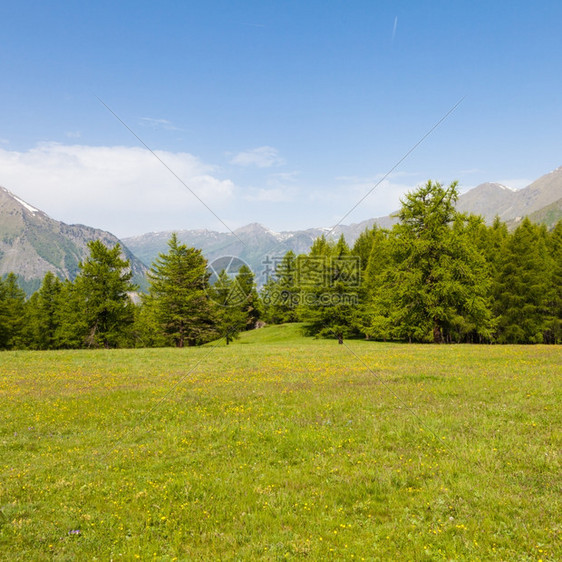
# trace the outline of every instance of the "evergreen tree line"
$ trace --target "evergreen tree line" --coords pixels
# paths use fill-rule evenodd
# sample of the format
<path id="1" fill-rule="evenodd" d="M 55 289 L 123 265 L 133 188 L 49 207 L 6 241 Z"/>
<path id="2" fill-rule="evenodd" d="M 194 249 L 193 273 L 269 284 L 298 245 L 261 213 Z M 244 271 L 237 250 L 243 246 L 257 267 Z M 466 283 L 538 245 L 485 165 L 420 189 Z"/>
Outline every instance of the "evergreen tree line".
<path id="1" fill-rule="evenodd" d="M 180 244 L 174 233 L 168 243 L 169 249 L 166 254 L 160 254 L 149 270 L 149 292 L 139 297 L 131 280 L 132 275 L 129 262 L 123 259 L 120 245 L 108 249 L 100 240 L 88 243 L 90 255 L 80 266 L 79 274 L 74 281 L 62 281 L 50 272 L 46 274 L 39 289 L 27 301 L 14 273 L 0 281 L 0 349 L 61 349 L 171 346 L 197 345 L 225 336 L 228 343 L 242 331 L 253 327 L 260 315 L 259 300 L 251 270 L 246 266 L 241 267 L 234 279 L 221 271 L 214 284 L 210 286 L 207 263 L 200 250 Z"/>
<path id="2" fill-rule="evenodd" d="M 0 349 L 64 349 L 110 347 L 194 346 L 225 336 L 227 344 L 242 331 L 252 329 L 260 318 L 269 323 L 304 322 L 309 334 L 324 337 L 364 337 L 383 341 L 501 343 L 562 343 L 562 220 L 550 232 L 526 219 L 511 233 L 499 219 L 487 227 L 479 217 L 462 214 L 455 209 L 458 193 L 456 182 L 447 187 L 431 181 L 404 197 L 397 224 L 391 229 L 375 227 L 365 230 L 350 249 L 343 236 L 335 243 L 320 236 L 305 255 L 288 252 L 273 267 L 261 294 L 257 293 L 253 272 L 244 265 L 233 278 L 223 271 L 212 280 L 201 250 L 186 247 L 172 234 L 167 253 L 160 254 L 148 272 L 149 291 L 138 297 L 128 262 L 123 259 L 119 245 L 109 249 L 98 241 L 89 243 L 90 256 L 81 265 L 75 281 L 63 281 L 47 272 L 40 288 L 27 300 L 13 273 L 0 281 Z"/>
<path id="3" fill-rule="evenodd" d="M 365 231 L 350 249 L 343 237 L 335 243 L 324 238 L 317 239 L 308 254 L 297 256 L 291 251 L 285 255 L 264 287 L 265 320 L 272 323 L 304 321 L 310 333 L 330 337 L 363 337 L 386 341 L 498 343 L 562 343 L 562 220 L 550 232 L 525 218 L 511 234 L 497 217 L 492 226 L 486 226 L 480 217 L 460 213 L 455 209 L 458 193 L 456 182 L 447 187 L 430 181 L 425 185 L 406 195 L 397 216 L 399 221 L 392 229 L 372 228 Z"/>

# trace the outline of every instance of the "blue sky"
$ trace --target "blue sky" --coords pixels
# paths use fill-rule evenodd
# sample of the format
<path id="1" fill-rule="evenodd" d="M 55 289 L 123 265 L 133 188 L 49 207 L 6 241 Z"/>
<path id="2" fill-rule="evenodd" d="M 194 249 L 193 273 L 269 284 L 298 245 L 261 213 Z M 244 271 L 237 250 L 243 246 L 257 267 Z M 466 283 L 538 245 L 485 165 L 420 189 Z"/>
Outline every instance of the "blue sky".
<path id="1" fill-rule="evenodd" d="M 562 164 L 562 8 L 560 2 L 415 2 L 339 1 L 27 2 L 1 3 L 0 66 L 3 83 L 0 93 L 0 184 L 59 220 L 89 224 L 125 237 L 149 231 L 197 228 L 227 230 L 98 100 L 99 96 L 231 229 L 256 221 L 276 230 L 333 225 L 415 145 L 461 98 L 463 103 L 347 218 L 345 224 L 384 215 L 396 209 L 401 194 L 430 178 L 447 183 L 458 179 L 463 191 L 485 181 L 498 181 L 519 188 Z"/>

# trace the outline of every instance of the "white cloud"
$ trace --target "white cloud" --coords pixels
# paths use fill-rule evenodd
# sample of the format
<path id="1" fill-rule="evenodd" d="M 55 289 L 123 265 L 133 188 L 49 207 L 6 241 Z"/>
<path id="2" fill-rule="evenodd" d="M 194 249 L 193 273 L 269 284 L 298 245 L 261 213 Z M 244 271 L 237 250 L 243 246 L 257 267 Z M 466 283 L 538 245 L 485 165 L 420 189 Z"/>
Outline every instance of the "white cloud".
<path id="1" fill-rule="evenodd" d="M 460 169 L 459 174 L 466 174 L 466 175 L 478 173 L 483 173 L 486 171 L 476 168 L 470 168 L 472 169 L 461 170 Z"/>
<path id="2" fill-rule="evenodd" d="M 146 117 L 142 117 L 140 120 L 141 125 L 150 127 L 154 129 L 162 129 L 170 131 L 181 131 L 181 129 L 173 124 L 173 123 L 166 119 L 162 119 Z"/>
<path id="3" fill-rule="evenodd" d="M 260 147 L 241 152 L 235 155 L 230 161 L 230 163 L 242 166 L 255 166 L 259 168 L 266 168 L 274 166 L 278 166 L 284 164 L 284 159 L 279 156 L 278 150 L 273 147 L 267 146 Z"/>
<path id="4" fill-rule="evenodd" d="M 352 185 L 369 185 L 372 187 L 378 182 L 382 180 L 392 180 L 398 178 L 419 178 L 424 175 L 419 172 L 399 171 L 394 171 L 390 173 L 379 173 L 369 177 L 362 177 L 354 175 L 345 176 L 339 176 L 335 178 L 337 181 L 351 184 Z"/>
<path id="5" fill-rule="evenodd" d="M 412 181 L 408 183 L 402 183 L 388 179 L 394 176 L 414 175 L 397 173 L 381 181 L 385 174 L 379 174 L 370 179 L 350 176 L 336 178 L 340 183 L 339 189 L 317 189 L 310 192 L 309 199 L 314 203 L 327 203 L 332 207 L 336 206 L 342 210 L 338 220 L 345 216 L 343 223 L 348 224 L 370 218 L 385 216 L 398 210 L 401 206 L 400 199 L 407 192 L 416 188 L 421 182 Z M 357 208 L 347 216 L 345 215 L 358 204 Z"/>
<path id="6" fill-rule="evenodd" d="M 293 197 L 289 190 L 282 188 L 273 188 L 267 189 L 262 188 L 251 191 L 245 198 L 250 201 L 273 202 L 285 202 L 293 200 Z"/>
<path id="7" fill-rule="evenodd" d="M 203 217 L 207 224 L 217 221 L 208 210 L 148 150 L 121 146 L 101 147 L 44 143 L 22 153 L 0 148 L 0 184 L 56 219 L 69 223 L 81 223 L 109 230 L 120 237 L 155 230 L 192 228 L 194 224 L 200 225 Z M 213 167 L 205 164 L 192 154 L 157 151 L 157 156 L 218 215 L 232 199 L 234 188 L 232 180 L 215 178 Z"/>
<path id="8" fill-rule="evenodd" d="M 67 131 L 65 134 L 66 137 L 72 139 L 77 139 L 81 137 L 81 133 L 78 131 Z"/>
<path id="9" fill-rule="evenodd" d="M 268 187 L 283 188 L 287 187 L 287 185 L 292 184 L 296 181 L 299 174 L 298 170 L 291 172 L 284 172 L 272 174 L 269 175 L 266 180 Z"/>

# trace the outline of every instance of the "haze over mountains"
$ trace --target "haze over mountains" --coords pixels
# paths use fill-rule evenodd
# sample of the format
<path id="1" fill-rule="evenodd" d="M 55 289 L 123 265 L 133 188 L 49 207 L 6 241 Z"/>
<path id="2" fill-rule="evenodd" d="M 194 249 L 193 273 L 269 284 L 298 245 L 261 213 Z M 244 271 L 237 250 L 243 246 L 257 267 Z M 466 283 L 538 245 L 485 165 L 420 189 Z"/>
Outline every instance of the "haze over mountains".
<path id="1" fill-rule="evenodd" d="M 205 230 L 180 230 L 176 231 L 180 240 L 190 246 L 201 248 L 209 261 L 224 255 L 233 255 L 246 261 L 255 273 L 259 285 L 260 281 L 259 275 L 264 271 L 264 260 L 267 255 L 278 257 L 291 249 L 297 254 L 308 251 L 314 240 L 323 234 L 328 234 L 333 238 L 338 238 L 342 233 L 351 246 L 360 234 L 375 223 L 382 227 L 390 227 L 397 220 L 391 216 L 384 216 L 349 225 L 339 225 L 333 229 L 329 228 L 314 228 L 298 231 L 274 232 L 258 223 L 254 223 L 235 230 L 234 234 Z M 498 183 L 484 183 L 461 195 L 456 206 L 462 212 L 481 215 L 490 225 L 496 216 L 511 225 L 516 225 L 521 218 L 528 215 L 533 221 L 546 223 L 549 228 L 562 216 L 562 166 L 522 189 L 516 190 Z M 149 265 L 158 253 L 165 252 L 171 232 L 157 232 L 134 237 L 124 238 L 124 242 L 136 256 Z"/>
<path id="2" fill-rule="evenodd" d="M 87 241 L 98 239 L 111 247 L 121 241 L 109 232 L 82 225 L 68 225 L 53 219 L 0 186 L 0 277 L 12 271 L 18 275 L 21 283 L 28 293 L 36 289 L 47 271 L 51 271 L 61 278 L 74 278 L 78 271 L 78 264 L 88 256 Z M 291 249 L 297 254 L 307 252 L 315 239 L 323 234 L 336 238 L 343 234 L 350 246 L 364 230 L 376 223 L 382 227 L 389 227 L 397 220 L 391 216 L 370 219 L 352 225 L 339 225 L 335 228 L 314 228 L 276 233 L 257 222 L 227 233 L 205 230 L 176 230 L 180 240 L 190 246 L 201 248 L 209 261 L 227 255 L 239 257 L 248 263 L 255 273 L 257 282 L 260 286 L 264 281 L 262 274 L 267 266 L 266 255 L 278 259 Z M 559 167 L 519 191 L 497 183 L 483 183 L 460 196 L 457 207 L 460 211 L 482 215 L 490 224 L 496 215 L 513 227 L 525 216 L 536 222 L 545 223 L 549 228 L 562 217 L 562 167 Z M 146 270 L 159 253 L 166 252 L 171 231 L 167 231 L 126 238 L 121 242 L 125 256 L 131 261 L 135 282 L 143 286 Z"/>

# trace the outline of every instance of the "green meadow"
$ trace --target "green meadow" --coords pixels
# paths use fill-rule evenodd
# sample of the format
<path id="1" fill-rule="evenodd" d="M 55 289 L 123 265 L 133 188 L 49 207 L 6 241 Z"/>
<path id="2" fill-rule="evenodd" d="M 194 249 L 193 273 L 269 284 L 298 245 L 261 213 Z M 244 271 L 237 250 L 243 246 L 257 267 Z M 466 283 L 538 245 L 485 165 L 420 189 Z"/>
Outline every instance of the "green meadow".
<path id="1" fill-rule="evenodd" d="M 336 341 L 301 337 L 299 325 L 282 325 L 246 333 L 233 344 L 179 349 L 13 352 L 0 353 L 0 558 L 7 560 L 432 560 L 562 560 L 562 467 L 562 355 L 560 346 L 412 345 L 349 340 L 339 346 Z"/>

